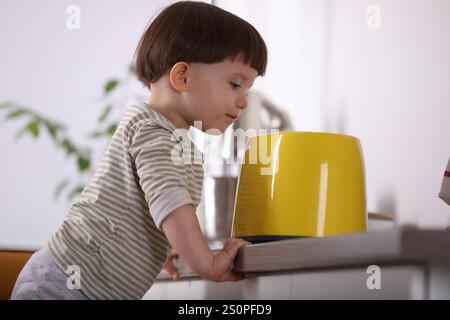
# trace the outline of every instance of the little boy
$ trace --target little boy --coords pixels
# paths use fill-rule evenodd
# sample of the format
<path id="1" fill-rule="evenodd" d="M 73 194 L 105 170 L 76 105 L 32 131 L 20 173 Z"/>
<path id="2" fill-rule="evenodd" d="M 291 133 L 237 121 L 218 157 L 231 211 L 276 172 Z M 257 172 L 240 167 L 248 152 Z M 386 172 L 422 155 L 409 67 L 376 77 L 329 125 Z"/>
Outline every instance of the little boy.
<path id="1" fill-rule="evenodd" d="M 127 108 L 92 180 L 73 205 L 61 226 L 42 249 L 33 255 L 20 274 L 13 293 L 12 299 L 141 299 L 151 286 L 164 265 L 171 246 L 195 272 L 210 281 L 235 281 L 243 279 L 243 275 L 231 271 L 232 263 L 240 247 L 248 243 L 242 239 L 230 239 L 216 256 L 208 246 L 200 229 L 195 210 L 200 202 L 203 174 L 202 161 L 174 161 L 180 152 L 198 152 L 194 144 L 178 133 L 201 121 L 202 131 L 214 129 L 220 133 L 234 122 L 247 104 L 246 93 L 258 75 L 264 75 L 267 61 L 266 45 L 260 35 L 249 23 L 226 11 L 209 4 L 188 1 L 176 3 L 164 9 L 150 25 L 143 35 L 137 47 L 135 65 L 137 77 L 151 92 L 149 101 Z M 176 276 L 171 254 L 166 265 L 169 272 Z"/>

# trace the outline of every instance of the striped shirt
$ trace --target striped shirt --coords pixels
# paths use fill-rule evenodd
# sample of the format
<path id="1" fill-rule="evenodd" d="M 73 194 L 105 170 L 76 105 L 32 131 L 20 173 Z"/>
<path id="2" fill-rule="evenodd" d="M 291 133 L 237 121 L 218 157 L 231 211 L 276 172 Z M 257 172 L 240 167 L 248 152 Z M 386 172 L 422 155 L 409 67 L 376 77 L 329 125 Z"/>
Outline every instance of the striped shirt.
<path id="1" fill-rule="evenodd" d="M 202 155 L 189 138 L 187 131 L 178 129 L 163 115 L 153 110 L 144 102 L 127 108 L 110 142 L 92 179 L 72 206 L 59 229 L 53 234 L 48 243 L 50 252 L 58 266 L 69 276 L 76 277 L 71 271 L 79 270 L 81 291 L 92 299 L 141 299 L 151 286 L 165 263 L 170 246 L 166 237 L 161 228 L 162 221 L 174 210 L 184 205 L 191 204 L 196 209 L 200 202 L 203 179 Z"/>

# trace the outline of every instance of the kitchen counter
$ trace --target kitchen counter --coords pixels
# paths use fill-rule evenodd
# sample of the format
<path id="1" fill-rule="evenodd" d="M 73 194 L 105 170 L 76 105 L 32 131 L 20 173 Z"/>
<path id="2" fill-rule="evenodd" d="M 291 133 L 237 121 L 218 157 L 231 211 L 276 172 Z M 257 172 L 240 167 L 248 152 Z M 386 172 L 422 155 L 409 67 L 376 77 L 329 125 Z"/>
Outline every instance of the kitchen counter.
<path id="1" fill-rule="evenodd" d="M 412 227 L 403 227 L 397 229 L 342 236 L 318 238 L 303 238 L 256 244 L 252 244 L 240 249 L 234 264 L 236 271 L 243 272 L 247 274 L 258 273 L 271 273 L 283 271 L 302 270 L 325 268 L 340 268 L 374 264 L 381 265 L 404 264 L 419 264 L 431 262 L 450 264 L 450 231 L 438 230 L 422 230 Z M 177 264 L 181 278 L 198 277 L 180 258 Z M 171 280 L 169 275 L 164 269 L 156 280 Z"/>
<path id="2" fill-rule="evenodd" d="M 216 283 L 199 278 L 181 259 L 177 262 L 181 279 L 173 281 L 164 269 L 143 299 L 249 299 L 253 300 L 290 299 L 450 299 L 450 231 L 438 230 L 422 230 L 415 227 L 404 226 L 400 228 L 393 227 L 361 234 L 320 238 L 303 238 L 249 245 L 240 249 L 234 264 L 236 271 L 244 272 L 246 277 L 245 281 Z"/>

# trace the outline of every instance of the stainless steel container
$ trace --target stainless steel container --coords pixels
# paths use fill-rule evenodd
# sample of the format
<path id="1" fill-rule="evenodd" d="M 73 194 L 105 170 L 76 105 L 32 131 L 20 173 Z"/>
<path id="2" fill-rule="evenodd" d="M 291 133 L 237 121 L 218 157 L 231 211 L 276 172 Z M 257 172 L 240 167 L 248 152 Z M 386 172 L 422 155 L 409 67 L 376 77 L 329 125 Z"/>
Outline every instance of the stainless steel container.
<path id="1" fill-rule="evenodd" d="M 226 239 L 230 238 L 231 232 L 234 205 L 238 177 L 219 177 L 205 176 L 203 185 L 202 196 L 202 200 L 198 208 L 197 213 L 202 230 L 209 245 L 214 249 L 222 247 Z"/>

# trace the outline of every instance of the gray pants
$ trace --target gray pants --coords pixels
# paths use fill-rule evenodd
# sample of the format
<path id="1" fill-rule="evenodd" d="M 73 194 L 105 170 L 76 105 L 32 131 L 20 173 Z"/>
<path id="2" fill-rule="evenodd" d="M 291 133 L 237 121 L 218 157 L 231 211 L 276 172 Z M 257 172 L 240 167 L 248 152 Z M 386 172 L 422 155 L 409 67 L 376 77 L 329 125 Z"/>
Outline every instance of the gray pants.
<path id="1" fill-rule="evenodd" d="M 72 300 L 89 300 L 89 298 L 78 289 L 69 289 L 67 285 L 68 276 L 57 266 L 52 257 L 46 244 L 43 248 L 33 254 L 20 273 L 12 293 L 11 300 L 53 300 L 57 299 Z"/>

